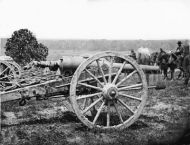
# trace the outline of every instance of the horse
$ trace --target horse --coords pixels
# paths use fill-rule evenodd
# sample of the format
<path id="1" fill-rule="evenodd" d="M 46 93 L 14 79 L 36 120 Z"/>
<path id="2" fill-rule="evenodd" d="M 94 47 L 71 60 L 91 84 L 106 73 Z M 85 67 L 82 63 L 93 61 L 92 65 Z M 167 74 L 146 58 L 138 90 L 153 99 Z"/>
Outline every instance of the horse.
<path id="1" fill-rule="evenodd" d="M 176 57 L 175 53 L 171 53 L 173 52 L 169 53 L 168 66 L 170 69 L 171 75 L 171 79 L 174 79 L 174 74 L 175 70 L 178 66 L 177 55 Z"/>
<path id="2" fill-rule="evenodd" d="M 149 49 L 147 48 L 140 47 L 142 48 L 138 48 L 137 51 L 137 63 L 140 64 L 146 65 L 150 65 L 151 60 L 150 57 L 151 54 Z"/>
<path id="3" fill-rule="evenodd" d="M 171 77 L 170 79 L 173 80 L 174 78 L 174 74 L 176 67 L 177 69 L 179 65 L 178 58 L 175 53 L 171 52 L 167 53 L 161 49 L 161 50 L 158 56 L 158 64 L 160 68 L 161 72 L 163 72 L 164 76 L 164 79 L 168 79 L 167 72 L 168 74 L 168 69 L 170 69 Z"/>
<path id="4" fill-rule="evenodd" d="M 157 63 L 160 69 L 161 73 L 165 74 L 164 75 L 164 79 L 167 79 L 168 78 L 167 73 L 169 67 L 168 64 L 169 56 L 166 52 L 161 49 L 159 53 L 158 54 Z"/>
<path id="5" fill-rule="evenodd" d="M 150 64 L 154 66 L 159 65 L 157 64 L 158 54 L 160 53 L 156 52 L 152 52 L 154 53 L 151 53 L 150 58 Z"/>

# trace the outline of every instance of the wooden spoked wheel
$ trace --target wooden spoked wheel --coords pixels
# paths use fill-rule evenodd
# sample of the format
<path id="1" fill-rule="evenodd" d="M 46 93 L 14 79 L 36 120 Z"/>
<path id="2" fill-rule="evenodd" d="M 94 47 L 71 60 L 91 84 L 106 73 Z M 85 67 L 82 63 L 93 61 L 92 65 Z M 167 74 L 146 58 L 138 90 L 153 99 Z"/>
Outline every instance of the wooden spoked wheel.
<path id="1" fill-rule="evenodd" d="M 70 100 L 74 111 L 78 117 L 84 124 L 90 128 L 106 130 L 110 130 L 114 129 L 119 130 L 126 128 L 133 124 L 140 115 L 146 102 L 148 89 L 145 75 L 143 71 L 137 63 L 131 58 L 123 55 L 119 53 L 111 52 L 105 52 L 96 55 L 88 59 L 79 66 L 76 71 L 71 81 L 70 90 Z M 122 63 L 114 63 L 118 58 L 122 60 Z M 122 72 L 125 71 L 127 70 L 127 74 Z M 80 91 L 85 89 L 87 91 Z M 107 66 L 107 69 L 104 68 Z"/>
<path id="2" fill-rule="evenodd" d="M 16 74 L 13 68 L 9 63 L 4 61 L 0 61 L 0 91 L 4 91 L 14 88 L 16 85 L 15 81 L 16 75 Z"/>
<path id="3" fill-rule="evenodd" d="M 9 64 L 13 67 L 13 71 L 14 70 L 17 77 L 18 78 L 22 77 L 21 76 L 21 67 L 15 62 L 9 62 Z"/>

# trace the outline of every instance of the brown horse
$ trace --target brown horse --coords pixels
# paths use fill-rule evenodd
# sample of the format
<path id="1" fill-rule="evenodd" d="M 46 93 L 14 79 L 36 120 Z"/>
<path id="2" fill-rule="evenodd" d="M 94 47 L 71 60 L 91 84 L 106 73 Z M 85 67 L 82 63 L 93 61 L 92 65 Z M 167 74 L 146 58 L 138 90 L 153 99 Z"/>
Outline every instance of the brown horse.
<path id="1" fill-rule="evenodd" d="M 164 76 L 164 79 L 166 79 L 169 77 L 167 76 L 168 70 L 170 70 L 171 76 L 171 80 L 174 79 L 174 74 L 176 68 L 177 70 L 177 67 L 180 71 L 180 72 L 178 76 L 179 79 L 181 75 L 182 72 L 183 74 L 183 67 L 180 66 L 181 62 L 176 54 L 171 52 L 172 53 L 167 53 L 161 49 L 160 53 L 159 51 L 158 60 L 158 64 L 160 68 L 161 72 L 163 72 Z"/>
<path id="2" fill-rule="evenodd" d="M 177 55 L 176 57 L 175 53 L 170 53 L 169 56 L 168 62 L 168 66 L 170 69 L 171 75 L 171 79 L 174 79 L 174 74 L 175 70 L 178 66 Z"/>
<path id="3" fill-rule="evenodd" d="M 161 49 L 160 48 L 160 52 L 158 54 L 157 63 L 160 68 L 162 74 L 163 72 L 164 76 L 164 79 L 167 79 L 168 78 L 167 73 L 169 67 L 168 64 L 169 56 L 166 52 Z"/>
<path id="4" fill-rule="evenodd" d="M 154 65 L 159 65 L 157 64 L 158 62 L 157 61 L 159 53 L 157 52 L 153 52 L 152 54 L 151 52 L 150 59 L 150 64 L 156 66 Z"/>

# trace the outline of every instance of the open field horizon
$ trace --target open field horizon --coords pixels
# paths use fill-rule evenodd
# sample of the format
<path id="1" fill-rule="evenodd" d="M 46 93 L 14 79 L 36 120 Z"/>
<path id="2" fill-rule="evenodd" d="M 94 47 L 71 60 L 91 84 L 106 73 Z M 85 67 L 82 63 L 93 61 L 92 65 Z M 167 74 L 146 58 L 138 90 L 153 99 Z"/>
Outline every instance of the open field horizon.
<path id="1" fill-rule="evenodd" d="M 117 40 L 97 39 L 62 39 L 64 40 L 56 39 L 38 39 L 38 42 L 43 44 L 48 47 L 49 51 L 48 55 L 47 60 L 57 60 L 61 58 L 62 56 L 67 55 L 92 55 L 101 51 L 121 51 L 122 53 L 126 53 L 130 51 L 131 49 L 136 50 L 141 47 L 145 47 L 149 48 L 152 52 L 159 51 L 160 48 L 163 48 L 164 51 L 175 50 L 177 47 L 177 41 L 179 41 L 174 39 L 168 40 L 141 40 L 143 39 L 135 40 Z M 7 39 L 5 38 L 1 38 L 1 55 L 4 55 L 5 49 L 4 49 Z M 185 40 L 180 40 L 183 41 Z"/>

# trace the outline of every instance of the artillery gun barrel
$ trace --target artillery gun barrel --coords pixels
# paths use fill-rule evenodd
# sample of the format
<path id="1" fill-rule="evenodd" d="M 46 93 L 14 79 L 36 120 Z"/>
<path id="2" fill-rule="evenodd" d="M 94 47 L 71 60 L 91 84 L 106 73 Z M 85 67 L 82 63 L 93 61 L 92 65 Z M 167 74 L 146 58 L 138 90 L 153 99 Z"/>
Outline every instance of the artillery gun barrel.
<path id="1" fill-rule="evenodd" d="M 61 70 L 68 69 L 77 69 L 80 64 L 87 59 L 81 56 L 64 56 L 64 57 L 57 61 L 46 61 L 46 62 L 44 61 L 40 63 L 38 63 L 38 65 L 50 67 L 57 65 L 58 65 Z M 144 65 L 140 65 L 141 68 L 145 71 L 159 71 L 159 67 L 157 66 Z M 126 64 L 124 68 L 126 70 L 130 70 L 135 69 L 130 65 L 132 64 Z M 120 68 L 122 64 L 120 63 L 113 63 L 113 67 Z M 90 65 L 95 67 L 98 65 L 95 63 L 93 63 Z M 104 61 L 105 64 L 109 65 L 109 62 Z"/>
<path id="2" fill-rule="evenodd" d="M 82 62 L 86 60 L 87 59 L 81 56 L 66 56 L 65 58 L 65 56 L 60 60 L 59 65 L 59 67 L 63 69 L 66 68 L 74 68 L 76 69 Z M 159 67 L 157 66 L 144 65 L 140 65 L 141 68 L 145 71 L 159 71 Z M 126 64 L 124 68 L 126 70 L 130 70 L 134 69 L 130 64 Z M 113 63 L 113 67 L 119 68 L 123 65 L 120 63 Z M 98 65 L 95 63 L 93 63 L 90 65 L 95 67 Z M 104 63 L 108 65 L 109 65 L 109 62 L 105 60 Z"/>
<path id="3" fill-rule="evenodd" d="M 159 71 L 159 66 L 155 66 L 145 65 L 138 65 L 145 71 Z M 124 69 L 125 70 L 133 70 L 134 69 L 131 64 L 125 64 Z M 122 64 L 120 63 L 113 63 L 113 67 L 120 68 Z"/>

